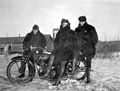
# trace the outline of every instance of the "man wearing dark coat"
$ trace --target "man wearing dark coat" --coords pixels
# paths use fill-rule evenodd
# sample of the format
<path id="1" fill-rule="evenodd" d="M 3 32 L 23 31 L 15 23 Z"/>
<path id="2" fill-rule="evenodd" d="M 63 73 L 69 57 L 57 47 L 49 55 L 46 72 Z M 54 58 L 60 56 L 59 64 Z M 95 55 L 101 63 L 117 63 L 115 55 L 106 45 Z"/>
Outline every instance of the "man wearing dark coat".
<path id="1" fill-rule="evenodd" d="M 54 64 L 56 67 L 58 71 L 57 72 L 57 76 L 56 77 L 57 81 L 52 85 L 58 85 L 61 81 L 61 77 L 63 76 L 65 69 L 65 65 L 67 64 L 68 60 L 72 59 L 72 51 L 71 51 L 69 47 L 68 49 L 68 45 L 67 41 L 69 40 L 70 36 L 74 35 L 74 31 L 72 30 L 71 30 L 69 21 L 66 19 L 62 19 L 61 22 L 60 29 L 57 34 L 54 42 L 54 47 L 55 53 L 54 51 L 55 55 L 54 53 L 55 57 L 54 60 Z"/>
<path id="2" fill-rule="evenodd" d="M 56 33 L 56 37 L 54 41 L 54 47 L 53 56 L 52 54 L 48 69 L 47 74 L 46 72 L 45 77 L 48 76 L 48 75 L 50 71 L 51 67 L 53 64 L 53 62 L 57 70 L 57 72 L 56 76 L 54 80 L 55 80 L 55 83 L 52 85 L 58 85 L 60 83 L 61 77 L 63 74 L 65 69 L 65 65 L 70 58 L 72 53 L 72 52 L 65 47 L 67 46 L 66 41 L 68 40 L 69 36 L 71 36 L 75 33 L 73 32 L 75 31 L 71 30 L 69 21 L 66 19 L 62 19 L 61 22 L 60 28 L 57 34 Z"/>
<path id="3" fill-rule="evenodd" d="M 60 46 L 64 44 L 68 38 L 68 37 L 73 35 L 75 33 L 73 32 L 75 31 L 71 30 L 69 21 L 66 19 L 62 19 L 61 22 L 60 29 L 56 35 L 55 42 L 54 40 L 54 45 L 55 49 Z"/>
<path id="4" fill-rule="evenodd" d="M 77 80 L 81 80 L 86 78 L 84 77 L 87 77 L 87 83 L 91 82 L 90 81 L 90 77 L 91 63 L 91 59 L 94 57 L 96 49 L 95 51 L 96 48 L 95 47 L 96 43 L 97 45 L 98 40 L 98 36 L 94 26 L 91 25 L 87 23 L 87 20 L 85 16 L 81 16 L 77 19 L 79 20 L 79 24 L 77 28 L 75 29 L 75 33 L 80 37 L 83 39 L 82 48 L 83 57 L 84 55 L 87 59 L 87 67 L 86 74 L 81 78 Z"/>
<path id="5" fill-rule="evenodd" d="M 23 41 L 23 47 L 24 51 L 23 55 L 28 55 L 28 54 L 32 49 L 34 47 L 40 47 L 45 48 L 46 46 L 46 41 L 45 37 L 39 30 L 39 26 L 35 24 L 33 27 L 31 32 L 26 35 Z M 17 77 L 21 78 L 25 76 L 25 75 L 24 71 L 25 73 L 26 64 L 27 63 L 23 62 L 22 61 L 20 69 L 20 73 L 22 73 Z M 34 55 L 35 54 L 31 55 L 31 59 L 32 58 L 31 60 L 34 64 L 34 56 L 33 58 Z M 43 51 L 44 50 L 39 50 L 39 53 L 42 53 Z"/>

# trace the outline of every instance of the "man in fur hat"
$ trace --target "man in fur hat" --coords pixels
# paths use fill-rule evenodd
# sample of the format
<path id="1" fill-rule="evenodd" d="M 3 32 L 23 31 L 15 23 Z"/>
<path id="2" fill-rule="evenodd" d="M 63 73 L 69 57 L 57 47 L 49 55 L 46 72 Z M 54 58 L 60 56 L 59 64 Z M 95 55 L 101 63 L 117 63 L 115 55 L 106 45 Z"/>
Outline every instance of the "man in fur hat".
<path id="1" fill-rule="evenodd" d="M 94 57 L 95 53 L 95 48 L 96 50 L 95 45 L 97 44 L 98 40 L 98 36 L 94 26 L 91 25 L 87 23 L 87 18 L 85 16 L 81 16 L 77 19 L 79 20 L 79 24 L 77 28 L 75 30 L 76 34 L 82 38 L 83 40 L 83 44 L 82 51 L 83 55 L 87 58 L 87 67 L 86 74 L 81 78 L 77 80 L 81 80 L 86 78 L 84 77 L 87 77 L 87 83 L 91 82 L 90 81 L 90 77 L 91 63 L 91 59 Z"/>

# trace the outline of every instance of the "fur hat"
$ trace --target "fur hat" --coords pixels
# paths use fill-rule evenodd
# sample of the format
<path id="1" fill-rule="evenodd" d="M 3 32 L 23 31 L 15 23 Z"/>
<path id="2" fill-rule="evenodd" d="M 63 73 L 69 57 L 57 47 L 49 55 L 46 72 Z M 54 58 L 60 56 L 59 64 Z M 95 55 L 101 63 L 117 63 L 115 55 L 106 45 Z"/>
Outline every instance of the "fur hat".
<path id="1" fill-rule="evenodd" d="M 32 29 L 39 29 L 39 26 L 35 24 Z"/>
<path id="2" fill-rule="evenodd" d="M 86 17 L 87 16 L 81 16 L 77 19 L 81 22 L 83 22 L 87 20 Z"/>
<path id="3" fill-rule="evenodd" d="M 61 23 L 65 23 L 65 22 L 69 23 L 70 22 L 66 19 L 62 19 L 61 22 Z"/>

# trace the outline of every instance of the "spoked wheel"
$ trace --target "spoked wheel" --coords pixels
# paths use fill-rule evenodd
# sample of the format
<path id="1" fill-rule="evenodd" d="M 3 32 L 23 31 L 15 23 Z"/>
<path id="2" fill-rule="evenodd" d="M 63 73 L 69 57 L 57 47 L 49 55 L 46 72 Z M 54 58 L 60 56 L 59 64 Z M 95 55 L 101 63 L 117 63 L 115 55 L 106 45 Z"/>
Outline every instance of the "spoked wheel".
<path id="1" fill-rule="evenodd" d="M 76 66 L 76 68 L 74 76 L 75 79 L 79 79 L 83 77 L 84 76 L 85 76 L 87 66 L 85 61 L 79 61 Z"/>
<path id="2" fill-rule="evenodd" d="M 11 61 L 7 67 L 6 73 L 9 80 L 13 83 L 20 83 L 18 84 L 22 83 L 26 83 L 30 81 L 31 79 L 31 77 L 29 75 L 28 64 L 26 64 L 25 75 L 23 78 L 18 78 L 18 74 L 19 76 L 20 74 L 19 70 L 21 65 L 21 60 L 14 60 L 12 61 Z"/>

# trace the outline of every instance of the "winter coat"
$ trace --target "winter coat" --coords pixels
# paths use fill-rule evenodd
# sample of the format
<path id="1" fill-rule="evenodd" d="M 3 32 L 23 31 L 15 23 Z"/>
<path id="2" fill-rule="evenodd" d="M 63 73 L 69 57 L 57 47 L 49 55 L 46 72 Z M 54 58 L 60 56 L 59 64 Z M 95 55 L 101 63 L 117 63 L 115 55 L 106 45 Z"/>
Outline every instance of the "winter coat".
<path id="1" fill-rule="evenodd" d="M 38 33 L 34 35 L 33 32 L 33 31 L 29 33 L 28 33 L 24 39 L 23 44 L 23 49 L 27 49 L 31 47 L 29 46 L 33 46 L 45 48 L 46 44 L 46 40 L 44 35 L 39 31 L 37 32 Z"/>
<path id="2" fill-rule="evenodd" d="M 70 26 L 66 26 L 65 28 L 60 27 L 60 29 L 57 34 L 54 42 L 54 47 L 55 49 L 58 48 L 58 47 L 64 45 L 62 46 L 66 45 L 64 43 L 68 40 L 69 36 L 73 35 L 74 33 L 74 31 L 70 29 Z"/>
<path id="3" fill-rule="evenodd" d="M 94 27 L 93 26 L 86 23 L 82 26 L 79 25 L 75 30 L 75 33 L 80 37 L 83 39 L 83 44 L 82 42 L 83 47 L 82 45 L 82 51 L 85 56 L 94 56 L 95 54 L 95 45 L 97 44 L 98 40 L 98 36 L 96 31 Z"/>

